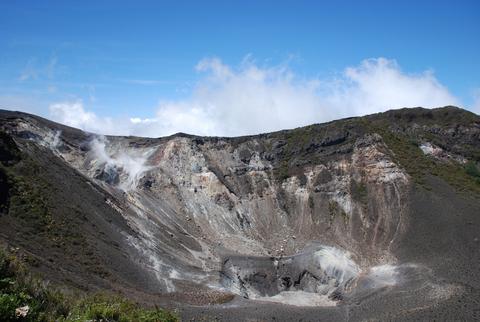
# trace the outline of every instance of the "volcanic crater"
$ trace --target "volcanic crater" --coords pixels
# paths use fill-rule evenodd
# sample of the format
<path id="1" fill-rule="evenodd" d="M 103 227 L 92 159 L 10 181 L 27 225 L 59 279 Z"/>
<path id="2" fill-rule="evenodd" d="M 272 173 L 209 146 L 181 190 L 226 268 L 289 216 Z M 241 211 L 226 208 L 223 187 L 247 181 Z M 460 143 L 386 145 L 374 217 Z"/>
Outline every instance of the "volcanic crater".
<path id="1" fill-rule="evenodd" d="M 63 226 L 54 240 L 37 233 L 29 241 L 18 232 L 32 224 L 26 219 L 16 219 L 8 210 L 8 200 L 2 197 L 2 240 L 23 247 L 38 260 L 37 270 L 49 276 L 54 282 L 75 288 L 119 290 L 146 303 L 163 303 L 179 307 L 185 319 L 204 315 L 225 320 L 260 319 L 295 320 L 304 313 L 303 320 L 384 318 L 403 319 L 431 317 L 437 314 L 458 314 L 469 319 L 478 315 L 479 299 L 478 263 L 479 187 L 474 176 L 461 172 L 468 162 L 478 162 L 480 147 L 480 122 L 478 116 L 452 106 L 433 110 L 406 109 L 272 133 L 233 138 L 193 136 L 181 133 L 161 138 L 103 136 L 67 127 L 25 113 L 1 111 L 2 162 L 10 175 L 29 176 L 44 196 L 53 220 Z M 94 255 L 89 257 L 81 250 L 72 254 L 61 250 L 71 242 L 71 229 L 78 233 L 84 246 Z M 35 163 L 39 170 L 34 174 L 21 169 L 26 162 Z M 251 312 L 238 309 L 256 307 Z"/>

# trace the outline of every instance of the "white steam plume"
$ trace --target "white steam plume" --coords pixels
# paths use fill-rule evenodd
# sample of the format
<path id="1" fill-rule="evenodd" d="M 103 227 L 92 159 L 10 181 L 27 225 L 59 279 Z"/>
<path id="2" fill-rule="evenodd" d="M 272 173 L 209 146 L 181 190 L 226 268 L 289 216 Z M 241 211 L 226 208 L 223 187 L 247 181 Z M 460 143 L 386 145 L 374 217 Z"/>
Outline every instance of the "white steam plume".
<path id="1" fill-rule="evenodd" d="M 120 181 L 118 185 L 123 190 L 128 191 L 136 188 L 139 181 L 145 172 L 151 169 L 152 167 L 148 165 L 148 158 L 155 149 L 151 148 L 145 151 L 139 150 L 126 150 L 125 147 L 117 146 L 109 143 L 108 139 L 102 136 L 97 136 L 90 143 L 91 153 L 96 167 L 103 167 L 104 171 L 115 171 L 119 176 Z"/>

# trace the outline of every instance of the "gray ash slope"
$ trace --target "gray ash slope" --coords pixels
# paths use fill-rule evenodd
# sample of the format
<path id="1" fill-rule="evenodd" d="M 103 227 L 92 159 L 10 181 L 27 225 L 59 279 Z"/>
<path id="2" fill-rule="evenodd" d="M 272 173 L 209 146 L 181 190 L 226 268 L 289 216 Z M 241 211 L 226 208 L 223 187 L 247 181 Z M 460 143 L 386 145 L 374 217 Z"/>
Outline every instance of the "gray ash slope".
<path id="1" fill-rule="evenodd" d="M 0 192 L 0 237 L 5 243 L 21 249 L 34 269 L 64 288 L 88 291 L 103 289 L 118 291 L 146 303 L 178 306 L 184 319 L 227 320 L 309 320 L 418 319 L 472 320 L 480 318 L 480 196 L 480 117 L 459 108 L 446 107 L 432 110 L 419 108 L 398 110 L 273 133 L 235 138 L 202 137 L 180 134 L 157 139 L 147 138 L 100 136 L 57 124 L 33 115 L 6 111 L 0 111 Z"/>

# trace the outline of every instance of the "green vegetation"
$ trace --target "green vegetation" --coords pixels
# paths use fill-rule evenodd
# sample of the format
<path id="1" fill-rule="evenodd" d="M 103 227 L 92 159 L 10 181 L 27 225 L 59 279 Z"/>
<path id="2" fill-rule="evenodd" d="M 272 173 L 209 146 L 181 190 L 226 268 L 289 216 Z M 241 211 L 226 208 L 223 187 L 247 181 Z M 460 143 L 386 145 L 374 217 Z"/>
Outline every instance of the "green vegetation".
<path id="1" fill-rule="evenodd" d="M 425 179 L 426 174 L 440 177 L 459 191 L 480 193 L 480 181 L 476 171 L 479 171 L 471 161 L 465 167 L 456 162 L 441 161 L 425 155 L 419 147 L 419 142 L 415 139 L 401 133 L 394 133 L 389 130 L 387 126 L 375 126 L 369 125 L 368 127 L 371 133 L 377 133 L 381 135 L 388 148 L 393 152 L 392 156 L 396 163 L 403 167 L 416 183 L 428 189 Z"/>
<path id="2" fill-rule="evenodd" d="M 41 166 L 34 156 L 21 153 L 8 135 L 0 133 L 0 147 L 8 158 L 2 158 L 0 165 L 0 213 L 15 218 L 19 225 L 16 231 L 17 235 L 34 242 L 39 243 L 51 253 L 61 252 L 65 257 L 82 263 L 88 271 L 102 277 L 109 275 L 109 271 L 105 270 L 104 266 L 92 247 L 87 241 L 85 237 L 72 223 L 71 218 L 65 217 L 65 211 L 57 205 L 63 204 L 65 200 L 58 200 L 56 194 L 56 188 L 46 176 L 47 172 Z M 65 205 L 71 213 L 77 215 L 72 218 L 80 223 L 86 216 L 73 205 Z M 54 256 L 47 260 L 53 260 Z M 30 148 L 34 149 L 33 144 Z"/>
<path id="3" fill-rule="evenodd" d="M 8 203 L 4 202 L 3 212 L 17 219 L 21 224 L 18 231 L 23 235 L 30 236 L 29 238 L 41 239 L 44 246 L 57 249 L 63 249 L 64 253 L 76 257 L 80 251 L 90 255 L 91 251 L 84 237 L 70 225 L 66 221 L 66 219 L 55 215 L 51 205 L 56 203 L 49 200 L 54 190 L 43 179 L 38 166 L 33 160 L 24 157 L 17 164 L 6 167 L 0 164 L 0 173 L 5 179 L 8 192 Z M 92 252 L 90 262 L 96 261 Z"/>
<path id="4" fill-rule="evenodd" d="M 384 128 L 378 128 L 372 131 L 380 134 L 386 144 L 394 153 L 392 156 L 397 163 L 406 170 L 415 181 L 417 183 L 424 186 L 424 175 L 430 171 L 435 165 L 431 159 L 424 155 L 418 145 L 399 134 L 395 134 Z"/>
<path id="5" fill-rule="evenodd" d="M 313 132 L 314 127 L 312 126 L 309 126 L 305 127 L 299 128 L 289 131 L 287 134 L 286 141 L 287 139 L 287 149 L 291 151 L 291 150 L 298 149 L 305 146 L 305 145 L 309 143 L 312 138 L 312 134 L 314 134 L 314 130 Z"/>
<path id="6" fill-rule="evenodd" d="M 0 131 L 0 163 L 4 164 L 8 164 L 15 163 L 19 158 L 20 152 L 17 147 L 14 141 L 13 140 L 7 133 Z"/>
<path id="7" fill-rule="evenodd" d="M 284 153 L 283 157 L 278 166 L 275 170 L 275 176 L 278 181 L 282 182 L 290 176 L 290 163 L 294 155 L 298 157 L 300 151 L 309 143 L 311 139 L 313 134 L 311 125 L 308 127 L 300 128 L 292 130 L 286 133 L 285 139 L 286 143 L 284 149 Z"/>
<path id="8" fill-rule="evenodd" d="M 68 312 L 68 307 L 62 294 L 48 287 L 38 279 L 32 278 L 28 273 L 22 262 L 18 260 L 16 256 L 9 254 L 4 250 L 0 250 L 0 321 L 50 321 L 55 320 L 60 317 L 66 317 Z M 28 312 L 25 317 L 17 317 L 16 309 L 24 306 L 28 306 Z"/>
<path id="9" fill-rule="evenodd" d="M 45 258 L 50 261 L 60 251 L 65 258 L 79 262 L 92 273 L 98 276 L 106 276 L 109 272 L 105 270 L 100 260 L 81 232 L 72 225 L 71 221 L 57 205 L 64 201 L 56 199 L 56 187 L 50 184 L 45 170 L 35 157 L 35 150 L 29 155 L 21 153 L 10 136 L 0 131 L 0 216 L 16 218 L 16 235 L 20 236 L 19 245 L 26 239 L 31 243 L 38 243 L 51 254 L 52 258 Z M 25 265 L 36 266 L 39 262 L 30 256 L 17 256 L 14 252 L 8 253 L 0 247 L 0 321 L 137 321 L 177 321 L 176 317 L 170 313 L 161 309 L 145 309 L 134 303 L 119 296 L 110 294 L 83 296 L 74 298 L 66 295 L 45 283 L 41 279 L 32 277 Z M 84 215 L 72 205 L 65 205 L 77 215 L 72 218 L 81 222 Z M 36 148 L 31 144 L 30 149 Z M 15 242 L 14 237 L 11 242 Z"/>
<path id="10" fill-rule="evenodd" d="M 313 210 L 315 208 L 315 204 L 313 196 L 310 194 L 309 193 L 308 200 L 308 204 L 309 208 Z"/>
<path id="11" fill-rule="evenodd" d="M 289 177 L 289 165 L 288 160 L 284 159 L 285 160 L 282 160 L 278 168 L 276 169 L 275 170 L 275 177 L 279 180 L 277 181 L 282 182 L 285 180 Z"/>
<path id="12" fill-rule="evenodd" d="M 99 321 L 103 320 L 108 321 L 117 321 L 126 322 L 130 321 L 147 322 L 154 321 L 171 322 L 178 321 L 178 318 L 170 312 L 157 308 L 151 309 L 143 309 L 136 304 L 119 296 L 109 296 L 102 294 L 98 294 L 91 297 L 79 301 L 73 308 L 67 317 L 65 321 L 88 321 L 90 320 Z"/>
<path id="13" fill-rule="evenodd" d="M 41 179 L 41 174 L 42 170 L 32 159 L 25 156 L 20 152 L 12 138 L 4 132 L 0 132 L 0 179 L 1 193 L 8 197 L 2 200 L 2 212 L 6 213 L 29 223 L 34 229 L 34 233 L 49 231 L 54 223 L 52 215 L 48 208 L 47 194 L 43 192 L 50 189 L 49 185 Z"/>
<path id="14" fill-rule="evenodd" d="M 293 164 L 297 161 L 308 161 L 308 163 L 319 163 L 320 161 L 317 154 L 313 150 L 309 151 L 309 148 L 311 148 L 312 144 L 319 144 L 316 140 L 327 135 L 328 131 L 333 130 L 329 127 L 325 128 L 321 128 L 316 125 L 311 125 L 309 126 L 293 129 L 281 134 L 276 138 L 285 142 L 283 149 L 283 153 L 282 157 L 274 171 L 274 174 L 278 181 L 282 182 L 284 180 L 293 175 L 298 174 L 298 168 Z M 271 142 L 266 146 L 271 150 Z M 344 125 L 338 125 L 341 127 Z"/>
<path id="15" fill-rule="evenodd" d="M 470 127 L 480 123 L 480 118 L 475 114 L 453 107 L 432 110 L 419 108 L 397 110 L 365 117 L 348 119 L 329 124 L 307 126 L 278 134 L 276 138 L 285 142 L 281 157 L 274 170 L 274 175 L 280 182 L 293 175 L 298 173 L 303 164 L 318 164 L 329 159 L 318 153 L 323 138 L 334 137 L 336 133 L 341 133 L 345 130 L 350 133 L 352 138 L 367 133 L 379 133 L 389 149 L 385 152 L 391 154 L 393 160 L 405 169 L 416 183 L 430 190 L 425 178 L 429 175 L 438 176 L 460 191 L 480 193 L 480 171 L 478 167 L 480 160 L 480 147 L 473 143 L 468 135 L 462 136 L 462 127 Z M 448 151 L 453 147 L 452 152 L 463 156 L 471 161 L 465 165 L 452 161 L 441 161 L 425 155 L 419 148 L 419 144 L 425 141 L 430 142 Z M 366 190 L 359 186 L 352 189 L 356 194 L 359 201 L 367 199 Z M 347 140 L 343 143 L 336 144 L 335 148 L 339 149 L 352 142 Z M 448 133 L 459 130 L 460 136 L 453 137 Z"/>
<path id="16" fill-rule="evenodd" d="M 362 182 L 358 182 L 354 180 L 351 180 L 351 193 L 353 198 L 358 201 L 362 203 L 362 205 L 366 206 L 368 202 L 368 194 L 366 185 Z"/>
<path id="17" fill-rule="evenodd" d="M 16 256 L 8 253 L 0 248 L 0 321 L 63 321 L 67 322 L 74 321 L 111 321 L 170 322 L 179 321 L 174 314 L 159 308 L 145 309 L 134 303 L 117 295 L 99 294 L 83 297 L 79 300 L 68 297 L 37 278 L 32 277 L 28 272 L 22 261 Z M 25 315 L 21 316 L 22 307 Z"/>
<path id="18" fill-rule="evenodd" d="M 480 171 L 475 163 L 471 161 L 469 161 L 465 166 L 465 170 L 467 174 L 474 178 L 479 182 L 480 178 Z"/>
<path id="19" fill-rule="evenodd" d="M 0 169 L 7 174 L 11 188 L 9 194 L 10 194 L 9 207 L 9 214 L 23 220 L 28 220 L 35 229 L 35 233 L 48 231 L 54 223 L 53 220 L 52 215 L 49 211 L 46 198 L 41 192 L 40 188 L 35 186 L 35 181 L 27 179 L 28 177 L 21 175 L 17 175 L 13 169 L 9 168 Z M 34 165 L 28 164 L 27 166 L 32 167 L 31 170 L 35 169 Z"/>
<path id="20" fill-rule="evenodd" d="M 329 200 L 329 209 L 330 221 L 330 225 L 332 225 L 334 220 L 337 215 L 340 215 L 342 218 L 345 224 L 348 224 L 348 220 L 349 220 L 348 216 L 345 212 L 336 201 L 332 200 Z"/>

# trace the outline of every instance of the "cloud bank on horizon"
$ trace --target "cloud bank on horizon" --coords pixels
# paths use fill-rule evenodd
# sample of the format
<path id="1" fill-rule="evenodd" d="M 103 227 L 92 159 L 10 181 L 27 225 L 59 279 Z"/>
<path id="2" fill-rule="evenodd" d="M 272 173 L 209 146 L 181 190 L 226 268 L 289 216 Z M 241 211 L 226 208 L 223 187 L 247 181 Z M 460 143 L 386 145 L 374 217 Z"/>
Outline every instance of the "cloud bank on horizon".
<path id="1" fill-rule="evenodd" d="M 154 137 L 164 136 L 179 132 L 201 135 L 220 136 L 233 136 L 254 134 L 298 127 L 345 117 L 365 115 L 395 108 L 420 106 L 430 108 L 451 105 L 461 105 L 460 100 L 451 94 L 449 90 L 436 79 L 433 71 L 427 70 L 418 74 L 410 74 L 403 71 L 394 59 L 378 58 L 366 59 L 356 66 L 346 68 L 334 76 L 327 78 L 306 78 L 294 73 L 287 64 L 272 66 L 260 66 L 247 56 L 238 67 L 229 66 L 217 58 L 202 59 L 195 68 L 202 76 L 195 85 L 193 91 L 185 99 L 162 101 L 153 108 L 151 118 L 140 118 L 134 115 L 129 118 L 107 117 L 99 117 L 79 100 L 52 104 L 49 110 L 51 118 L 55 121 L 95 133 L 119 135 L 132 135 Z M 480 91 L 471 110 L 480 112 Z"/>

